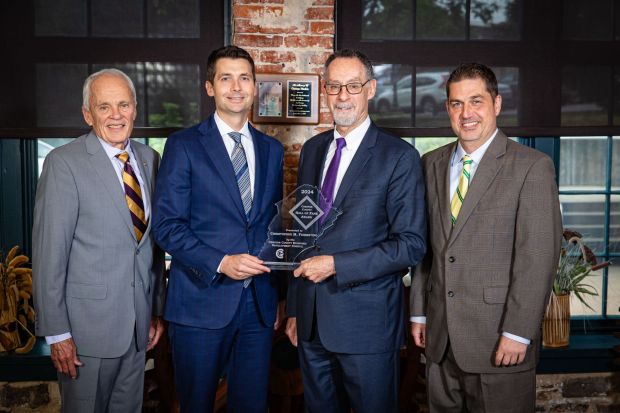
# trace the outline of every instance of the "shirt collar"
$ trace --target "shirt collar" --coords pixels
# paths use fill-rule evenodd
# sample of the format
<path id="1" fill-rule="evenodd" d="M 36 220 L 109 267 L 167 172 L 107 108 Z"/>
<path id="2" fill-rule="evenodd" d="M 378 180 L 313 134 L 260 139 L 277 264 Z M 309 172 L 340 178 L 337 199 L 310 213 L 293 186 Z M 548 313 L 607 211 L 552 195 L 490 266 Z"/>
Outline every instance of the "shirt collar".
<path id="1" fill-rule="evenodd" d="M 98 137 L 98 139 L 107 155 L 110 159 L 114 158 L 119 154 L 126 151 L 127 152 L 131 155 L 133 154 L 131 148 L 131 142 L 132 141 L 128 140 L 124 149 L 119 149 L 111 145 L 102 139 Z"/>
<path id="2" fill-rule="evenodd" d="M 348 151 L 352 150 L 356 150 L 359 146 L 370 126 L 371 123 L 369 115 L 359 126 L 352 130 L 344 136 L 347 144 L 344 149 Z M 344 137 L 334 128 L 334 141 L 339 138 Z"/>
<path id="3" fill-rule="evenodd" d="M 469 154 L 466 153 L 459 141 L 457 144 L 456 149 L 453 156 L 451 166 L 455 166 L 456 164 L 460 163 L 464 155 L 469 155 L 475 164 L 479 164 L 485 153 L 488 148 L 494 139 L 498 132 L 497 127 L 492 136 L 481 146 L 473 152 Z"/>
<path id="4" fill-rule="evenodd" d="M 250 132 L 247 119 L 242 127 L 239 131 L 236 131 L 232 128 L 223 120 L 221 118 L 216 111 L 214 114 L 214 119 L 217 127 L 220 133 L 224 137 L 228 137 L 229 132 L 238 132 L 248 139 L 252 139 L 251 136 L 252 136 Z"/>

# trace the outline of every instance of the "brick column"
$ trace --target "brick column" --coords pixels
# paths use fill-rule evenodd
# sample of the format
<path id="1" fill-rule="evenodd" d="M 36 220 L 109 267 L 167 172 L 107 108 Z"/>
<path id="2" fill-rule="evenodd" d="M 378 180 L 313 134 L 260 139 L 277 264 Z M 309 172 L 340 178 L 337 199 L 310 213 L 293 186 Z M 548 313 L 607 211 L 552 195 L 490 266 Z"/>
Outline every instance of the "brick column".
<path id="1" fill-rule="evenodd" d="M 334 16 L 334 0 L 233 0 L 233 44 L 242 47 L 252 54 L 259 73 L 321 73 L 324 61 L 333 50 L 335 29 Z M 280 140 L 285 148 L 285 162 L 284 171 L 285 193 L 292 191 L 296 185 L 297 168 L 300 150 L 303 143 L 315 134 L 332 127 L 332 118 L 326 106 L 324 97 L 321 90 L 320 105 L 320 125 L 255 125 L 262 131 Z"/>

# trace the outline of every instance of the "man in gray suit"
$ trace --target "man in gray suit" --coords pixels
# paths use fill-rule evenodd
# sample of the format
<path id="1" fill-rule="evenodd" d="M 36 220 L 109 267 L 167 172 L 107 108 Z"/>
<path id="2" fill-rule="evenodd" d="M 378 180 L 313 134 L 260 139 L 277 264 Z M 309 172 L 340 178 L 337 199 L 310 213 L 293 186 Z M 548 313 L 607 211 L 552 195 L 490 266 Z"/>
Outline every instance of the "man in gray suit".
<path id="1" fill-rule="evenodd" d="M 453 71 L 447 82 L 447 112 L 458 140 L 423 156 L 429 219 L 429 251 L 422 264 L 417 266 L 412 282 L 411 297 L 412 334 L 416 345 L 426 348 L 429 405 L 432 412 L 532 412 L 535 406 L 535 366 L 537 361 L 541 322 L 558 260 L 562 230 L 558 196 L 553 163 L 546 155 L 508 139 L 495 125 L 502 103 L 494 73 L 483 64 L 463 64 Z"/>
<path id="2" fill-rule="evenodd" d="M 51 348 L 51 358 L 58 372 L 63 412 L 141 412 L 145 352 L 156 344 L 164 328 L 159 316 L 162 312 L 164 299 L 163 252 L 156 247 L 150 233 L 150 203 L 160 156 L 147 146 L 129 140 L 136 115 L 136 94 L 132 81 L 120 70 L 106 69 L 90 75 L 84 83 L 82 111 L 85 121 L 93 130 L 68 144 L 51 151 L 45 161 L 36 194 L 33 234 L 33 268 L 37 334 L 45 337 Z"/>

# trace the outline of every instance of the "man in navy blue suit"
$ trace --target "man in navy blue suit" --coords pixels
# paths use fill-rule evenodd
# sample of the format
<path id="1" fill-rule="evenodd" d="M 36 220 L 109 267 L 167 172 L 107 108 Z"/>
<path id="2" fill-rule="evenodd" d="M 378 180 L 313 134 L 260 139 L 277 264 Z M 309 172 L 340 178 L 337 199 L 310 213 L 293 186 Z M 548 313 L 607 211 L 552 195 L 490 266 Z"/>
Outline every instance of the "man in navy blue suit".
<path id="1" fill-rule="evenodd" d="M 255 67 L 251 56 L 242 48 L 228 46 L 213 51 L 208 59 L 206 88 L 208 95 L 215 98 L 216 112 L 204 122 L 174 134 L 168 139 L 159 172 L 153 207 L 153 229 L 156 240 L 172 257 L 165 316 L 169 323 L 176 386 L 182 412 L 212 412 L 218 382 L 225 371 L 228 382 L 228 410 L 235 412 L 265 412 L 267 408 L 267 388 L 272 334 L 280 319 L 276 317 L 278 304 L 278 279 L 256 256 L 266 240 L 268 226 L 276 211 L 275 204 L 282 198 L 283 148 L 279 142 L 253 128 L 247 121 L 255 93 Z"/>
<path id="2" fill-rule="evenodd" d="M 292 342 L 298 345 L 306 404 L 310 412 L 349 412 L 352 407 L 356 413 L 373 412 L 394 412 L 398 411 L 399 349 L 404 343 L 405 314 L 403 304 L 402 276 L 424 256 L 426 229 L 423 179 L 418 151 L 404 141 L 377 128 L 368 116 L 368 101 L 375 95 L 376 87 L 371 63 L 363 53 L 343 49 L 331 55 L 325 63 L 324 86 L 336 128 L 313 137 L 302 148 L 297 185 L 307 184 L 316 185 L 327 198 L 326 202 L 342 212 L 331 227 L 327 227 L 296 270 L 288 291 L 287 312 L 290 318 L 287 323 L 287 333 Z M 332 221 L 333 211 L 325 220 L 326 225 Z"/>

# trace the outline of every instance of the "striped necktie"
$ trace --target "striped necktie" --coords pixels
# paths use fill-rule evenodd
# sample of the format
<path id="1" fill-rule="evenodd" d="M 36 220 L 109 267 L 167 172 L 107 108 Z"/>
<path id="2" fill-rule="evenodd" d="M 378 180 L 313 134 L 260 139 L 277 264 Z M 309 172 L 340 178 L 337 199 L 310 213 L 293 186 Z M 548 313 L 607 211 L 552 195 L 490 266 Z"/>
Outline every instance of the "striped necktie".
<path id="1" fill-rule="evenodd" d="M 250 183 L 249 171 L 245 151 L 241 142 L 242 134 L 238 132 L 229 132 L 228 134 L 235 142 L 235 146 L 232 153 L 231 158 L 232 163 L 246 216 L 246 219 L 248 217 L 252 206 L 252 197 Z M 246 278 L 243 283 L 243 287 L 247 288 L 253 278 Z"/>
<path id="2" fill-rule="evenodd" d="M 463 165 L 463 169 L 458 184 L 456 191 L 451 201 L 451 221 L 453 226 L 455 225 L 457 218 L 461 208 L 468 189 L 471 177 L 470 173 L 471 169 L 471 165 L 474 161 L 468 155 L 464 155 L 462 159 Z"/>
<path id="3" fill-rule="evenodd" d="M 231 158 L 244 209 L 247 218 L 248 217 L 252 206 L 252 197 L 250 185 L 250 179 L 247 161 L 245 151 L 241 142 L 242 133 L 236 132 L 231 132 L 227 134 L 235 141 L 235 146 L 232 153 Z"/>
<path id="4" fill-rule="evenodd" d="M 132 220 L 137 240 L 139 243 L 146 230 L 147 226 L 143 201 L 139 182 L 135 173 L 130 163 L 130 160 L 128 152 L 124 151 L 116 156 L 124 165 L 122 175 L 125 192 L 125 196 Z"/>

